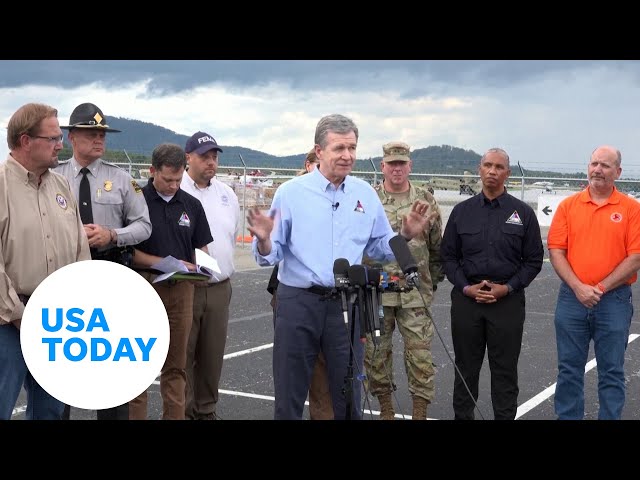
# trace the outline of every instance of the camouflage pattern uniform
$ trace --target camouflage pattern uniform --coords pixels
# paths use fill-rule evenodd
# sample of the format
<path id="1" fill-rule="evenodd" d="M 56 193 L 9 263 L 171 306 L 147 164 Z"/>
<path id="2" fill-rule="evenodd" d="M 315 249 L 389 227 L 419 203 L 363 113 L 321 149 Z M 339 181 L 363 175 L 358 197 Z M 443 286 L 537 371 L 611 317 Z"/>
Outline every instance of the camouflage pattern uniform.
<path id="1" fill-rule="evenodd" d="M 433 400 L 435 368 L 432 360 L 431 343 L 434 333 L 430 308 L 426 308 L 416 288 L 406 293 L 392 292 L 383 293 L 382 298 L 384 309 L 384 333 L 379 338 L 379 344 L 375 349 L 369 334 L 365 348 L 365 363 L 369 392 L 377 397 L 386 394 L 391 394 L 395 387 L 393 383 L 392 347 L 392 338 L 396 323 L 403 338 L 405 347 L 404 354 L 405 365 L 410 393 L 414 396 L 422 397 L 429 403 Z M 430 206 L 430 212 L 436 214 L 427 230 L 410 241 L 408 246 L 418 265 L 420 280 L 419 289 L 427 306 L 431 305 L 434 290 L 444 277 L 440 259 L 440 248 L 442 233 L 442 219 L 439 207 L 433 195 L 424 187 L 416 187 L 411 184 L 407 199 L 397 202 L 397 196 L 387 194 L 382 184 L 375 187 L 383 205 L 393 230 L 399 233 L 403 216 L 410 212 L 412 204 L 417 200 L 427 202 Z M 406 286 L 402 271 L 396 262 L 389 262 L 382 267 L 389 276 L 400 277 L 399 286 Z M 374 262 L 366 257 L 362 262 L 371 266 Z"/>

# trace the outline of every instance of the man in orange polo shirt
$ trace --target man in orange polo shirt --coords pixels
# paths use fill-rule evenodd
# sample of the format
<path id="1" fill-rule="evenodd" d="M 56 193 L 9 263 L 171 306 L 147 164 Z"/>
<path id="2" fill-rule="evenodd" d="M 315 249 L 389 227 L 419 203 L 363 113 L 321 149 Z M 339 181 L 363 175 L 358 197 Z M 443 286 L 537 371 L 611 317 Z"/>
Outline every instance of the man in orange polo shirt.
<path id="1" fill-rule="evenodd" d="M 555 411 L 559 419 L 582 419 L 584 415 L 584 376 L 590 343 L 593 339 L 598 372 L 599 419 L 620 420 L 625 401 L 624 361 L 633 309 L 630 285 L 636 281 L 640 262 L 640 202 L 618 191 L 613 182 L 621 176 L 621 152 L 614 147 L 605 145 L 597 148 L 592 153 L 588 167 L 588 188 L 561 201 L 554 215 L 547 239 L 551 263 L 562 282 L 558 295 L 555 316 L 555 323 L 558 359 L 558 374 L 555 398 Z"/>

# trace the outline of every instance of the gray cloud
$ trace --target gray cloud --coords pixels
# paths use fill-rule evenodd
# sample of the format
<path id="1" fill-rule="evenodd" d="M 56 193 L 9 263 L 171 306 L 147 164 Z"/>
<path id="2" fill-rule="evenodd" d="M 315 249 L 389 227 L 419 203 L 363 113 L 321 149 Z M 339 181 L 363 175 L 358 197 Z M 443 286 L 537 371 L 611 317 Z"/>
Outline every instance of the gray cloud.
<path id="1" fill-rule="evenodd" d="M 352 116 L 360 126 L 359 157 L 379 156 L 381 145 L 392 139 L 402 139 L 415 148 L 444 144 L 482 152 L 497 145 L 506 148 L 513 158 L 529 170 L 584 171 L 586 157 L 600 143 L 613 144 L 623 152 L 625 175 L 640 176 L 640 139 L 637 116 L 640 105 L 640 61 L 517 60 L 427 61 L 390 60 L 320 61 L 207 61 L 182 60 L 104 61 L 0 61 L 0 129 L 6 124 L 14 110 L 26 102 L 39 101 L 56 106 L 64 123 L 79 101 L 91 101 L 101 106 L 106 115 L 131 118 L 159 125 L 185 135 L 201 129 L 210 130 L 225 144 L 242 146 L 279 156 L 307 152 L 318 117 L 336 111 Z M 6 156 L 6 148 L 0 143 L 0 157 Z"/>
<path id="2" fill-rule="evenodd" d="M 509 87 L 549 73 L 573 73 L 593 67 L 594 61 L 504 60 L 477 61 L 443 60 L 354 60 L 350 61 L 308 60 L 255 60 L 186 60 L 182 61 L 132 60 L 6 60 L 1 62 L 0 88 L 17 87 L 32 84 L 71 88 L 97 82 L 107 87 L 117 87 L 148 79 L 148 95 L 167 95 L 218 82 L 239 87 L 266 85 L 270 82 L 282 82 L 294 89 L 349 88 L 357 87 L 372 90 L 393 86 L 402 88 L 404 95 L 410 97 L 457 87 Z M 612 68 L 640 68 L 634 63 L 606 62 Z"/>

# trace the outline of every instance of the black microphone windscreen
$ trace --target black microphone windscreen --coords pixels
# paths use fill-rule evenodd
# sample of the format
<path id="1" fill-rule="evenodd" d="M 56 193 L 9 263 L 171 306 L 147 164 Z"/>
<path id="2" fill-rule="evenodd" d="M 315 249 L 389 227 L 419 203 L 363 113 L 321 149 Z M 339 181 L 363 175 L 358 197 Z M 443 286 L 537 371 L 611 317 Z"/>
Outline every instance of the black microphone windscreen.
<path id="1" fill-rule="evenodd" d="M 363 287 L 367 286 L 367 277 L 365 267 L 361 265 L 351 265 L 348 270 L 348 274 L 349 280 L 352 285 Z"/>
<path id="2" fill-rule="evenodd" d="M 381 283 L 380 280 L 382 269 L 378 267 L 372 266 L 374 267 L 368 267 L 367 276 L 368 284 L 374 286 L 372 285 L 377 286 Z"/>
<path id="3" fill-rule="evenodd" d="M 417 264 L 407 245 L 407 241 L 400 235 L 396 235 L 389 240 L 389 245 L 400 267 L 404 273 L 415 272 L 418 270 Z"/>
<path id="4" fill-rule="evenodd" d="M 334 261 L 333 271 L 334 275 L 347 275 L 350 265 L 348 260 L 344 258 L 339 258 Z"/>

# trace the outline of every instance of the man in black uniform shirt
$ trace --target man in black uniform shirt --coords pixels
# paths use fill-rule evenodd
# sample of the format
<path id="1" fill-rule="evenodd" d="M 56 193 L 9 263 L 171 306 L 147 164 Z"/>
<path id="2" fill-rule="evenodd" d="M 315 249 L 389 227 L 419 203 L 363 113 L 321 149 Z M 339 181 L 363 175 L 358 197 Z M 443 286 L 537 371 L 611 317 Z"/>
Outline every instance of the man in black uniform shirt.
<path id="1" fill-rule="evenodd" d="M 179 188 L 186 165 L 186 153 L 179 145 L 165 143 L 156 147 L 152 154 L 151 178 L 146 186 L 142 189 L 146 200 L 153 229 L 150 237 L 135 247 L 133 265 L 149 282 L 153 282 L 159 272 L 150 268 L 163 258 L 170 255 L 184 263 L 190 271 L 196 271 L 195 249 L 199 248 L 208 254 L 207 245 L 213 240 L 204 209 L 200 201 Z M 168 280 L 151 284 L 162 300 L 168 314 L 170 333 L 170 342 L 167 357 L 160 376 L 160 389 L 163 402 L 163 419 L 185 420 L 185 401 L 187 344 L 192 322 L 193 310 L 194 286 L 189 280 Z M 129 419 L 147 419 L 147 391 L 129 402 Z"/>
<path id="2" fill-rule="evenodd" d="M 525 289 L 541 271 L 544 253 L 539 224 L 534 211 L 529 205 L 507 193 L 504 185 L 510 174 L 509 156 L 503 149 L 491 148 L 480 159 L 479 172 L 483 186 L 481 192 L 454 207 L 447 222 L 441 245 L 441 257 L 447 278 L 454 285 L 451 294 L 451 324 L 455 361 L 465 381 L 456 370 L 453 397 L 455 419 L 474 420 L 474 407 L 478 397 L 479 376 L 486 348 L 491 372 L 491 395 L 495 420 L 514 420 L 517 411 L 518 383 L 518 367 L 525 317 Z M 472 399 L 466 387 L 470 388 Z"/>

